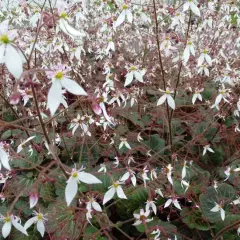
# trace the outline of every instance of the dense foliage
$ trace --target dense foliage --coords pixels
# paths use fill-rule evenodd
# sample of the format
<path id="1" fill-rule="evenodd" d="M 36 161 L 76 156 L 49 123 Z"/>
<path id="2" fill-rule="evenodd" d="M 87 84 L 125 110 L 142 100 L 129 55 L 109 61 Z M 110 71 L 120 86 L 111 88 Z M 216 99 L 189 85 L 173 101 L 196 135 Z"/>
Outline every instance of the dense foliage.
<path id="1" fill-rule="evenodd" d="M 208 0 L 161 1 L 157 0 L 83 0 L 61 1 L 57 0 L 31 1 L 21 0 L 17 6 L 2 5 L 0 12 L 0 216 L 1 239 L 6 238 L 15 240 L 56 239 L 82 240 L 127 239 L 224 239 L 228 240 L 240 239 L 240 128 L 239 124 L 240 112 L 240 34 L 240 1 Z"/>

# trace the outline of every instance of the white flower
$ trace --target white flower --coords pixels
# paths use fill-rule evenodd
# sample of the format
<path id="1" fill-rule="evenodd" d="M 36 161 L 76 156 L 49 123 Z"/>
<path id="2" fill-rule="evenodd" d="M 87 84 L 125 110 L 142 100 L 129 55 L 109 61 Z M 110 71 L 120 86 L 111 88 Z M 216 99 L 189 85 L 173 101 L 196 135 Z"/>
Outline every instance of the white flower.
<path id="1" fill-rule="evenodd" d="M 131 148 L 128 142 L 127 143 L 127 138 L 121 137 L 120 140 L 121 141 L 119 145 L 119 149 L 120 149 L 124 146 L 129 149 L 131 149 Z"/>
<path id="2" fill-rule="evenodd" d="M 154 240 L 160 240 L 160 236 L 161 232 L 158 228 L 157 230 L 154 230 L 151 234 L 156 236 L 154 236 Z M 155 234 L 156 234 L 157 235 L 155 235 Z"/>
<path id="3" fill-rule="evenodd" d="M 155 193 L 159 195 L 163 198 L 164 198 L 164 196 L 160 188 L 157 188 L 155 191 Z"/>
<path id="4" fill-rule="evenodd" d="M 102 172 L 106 173 L 107 171 L 106 164 L 102 163 L 104 164 L 100 164 L 100 170 L 99 168 L 98 172 Z"/>
<path id="5" fill-rule="evenodd" d="M 135 161 L 133 156 L 129 156 L 128 159 L 128 166 L 129 164 L 129 167 L 132 162 L 135 163 L 137 162 Z"/>
<path id="6" fill-rule="evenodd" d="M 138 142 L 143 141 L 143 139 L 140 134 L 142 133 L 140 131 L 137 136 L 137 140 Z"/>
<path id="7" fill-rule="evenodd" d="M 198 73 L 202 75 L 205 74 L 206 76 L 210 76 L 208 75 L 210 74 L 206 64 L 204 64 L 200 66 L 198 70 Z"/>
<path id="8" fill-rule="evenodd" d="M 48 77 L 52 78 L 52 85 L 48 93 L 48 105 L 52 116 L 53 115 L 54 115 L 57 109 L 62 101 L 62 87 L 66 89 L 69 92 L 75 95 L 82 95 L 87 96 L 87 94 L 81 86 L 77 83 L 69 78 L 65 76 L 65 72 L 69 71 L 69 68 L 66 69 L 64 65 L 59 65 L 55 67 L 53 71 L 49 72 Z"/>
<path id="9" fill-rule="evenodd" d="M 150 176 L 151 180 L 157 179 L 157 174 L 156 169 L 151 169 Z"/>
<path id="10" fill-rule="evenodd" d="M 172 96 L 170 95 L 175 92 L 173 91 L 172 91 L 168 88 L 166 88 L 166 91 L 159 89 L 160 91 L 164 93 L 165 94 L 161 97 L 159 99 L 157 103 L 157 106 L 162 104 L 167 100 L 168 105 L 174 110 L 175 108 L 175 102 Z"/>
<path id="11" fill-rule="evenodd" d="M 20 153 L 23 149 L 25 147 L 26 143 L 30 141 L 34 138 L 36 137 L 34 136 L 32 136 L 30 137 L 20 144 L 19 145 L 17 148 L 17 153 Z"/>
<path id="12" fill-rule="evenodd" d="M 171 185 L 173 185 L 172 175 L 172 171 L 173 167 L 172 168 L 171 164 L 168 164 L 166 168 L 167 174 L 167 178 Z"/>
<path id="13" fill-rule="evenodd" d="M 181 181 L 181 185 L 183 189 L 185 186 L 185 193 L 187 191 L 190 185 L 188 182 L 182 179 Z"/>
<path id="14" fill-rule="evenodd" d="M 239 237 L 240 235 L 240 225 L 237 230 L 237 233 Z"/>
<path id="15" fill-rule="evenodd" d="M 115 125 L 111 118 L 108 114 L 106 109 L 105 102 L 107 102 L 107 93 L 103 93 L 101 97 L 100 98 L 99 106 L 100 108 L 100 115 L 102 112 L 105 118 L 111 125 Z"/>
<path id="16" fill-rule="evenodd" d="M 60 18 L 58 22 L 58 26 L 64 33 L 73 38 L 78 37 L 83 37 L 87 35 L 84 32 L 77 30 L 71 26 L 69 24 L 67 20 L 67 16 L 66 13 L 62 12 L 60 15 L 59 13 L 60 17 Z"/>
<path id="17" fill-rule="evenodd" d="M 228 180 L 230 176 L 232 171 L 235 172 L 239 172 L 240 170 L 240 168 L 235 168 L 237 169 L 232 170 L 232 168 L 228 166 L 226 170 L 225 169 L 224 173 L 226 176 L 225 180 L 224 181 Z"/>
<path id="18" fill-rule="evenodd" d="M 221 218 L 224 222 L 225 216 L 225 212 L 223 208 L 222 209 L 222 205 L 215 202 L 216 205 L 209 211 L 214 212 L 219 212 L 220 211 Z"/>
<path id="19" fill-rule="evenodd" d="M 203 88 L 199 90 L 197 89 L 196 89 L 194 94 L 192 98 L 192 103 L 195 104 L 195 102 L 197 99 L 201 101 L 202 101 L 202 97 L 201 93 L 204 89 Z"/>
<path id="20" fill-rule="evenodd" d="M 116 28 L 121 25 L 124 21 L 127 16 L 127 18 L 128 22 L 131 23 L 132 23 L 133 17 L 133 16 L 130 10 L 129 10 L 127 5 L 125 3 L 122 7 L 123 10 L 122 11 L 118 17 L 115 23 L 114 22 L 114 27 Z"/>
<path id="21" fill-rule="evenodd" d="M 225 89 L 224 85 L 223 88 L 219 90 L 219 93 L 217 97 L 216 96 L 215 105 L 216 105 L 218 106 L 222 99 L 226 102 L 229 103 L 229 101 L 225 98 L 228 97 L 229 97 L 228 89 Z"/>
<path id="22" fill-rule="evenodd" d="M 148 174 L 149 170 L 147 170 L 147 166 L 145 166 L 143 170 L 141 170 L 140 174 L 143 180 L 145 188 L 146 188 L 146 181 L 150 180 L 148 176 L 147 177 L 147 172 Z"/>
<path id="23" fill-rule="evenodd" d="M 212 64 L 212 62 L 211 58 L 208 53 L 208 50 L 204 49 L 200 56 L 198 60 L 198 66 L 201 66 L 203 64 L 204 60 L 211 66 Z"/>
<path id="24" fill-rule="evenodd" d="M 125 82 L 124 86 L 126 87 L 127 86 L 132 82 L 134 78 L 138 81 L 143 83 L 143 77 L 145 73 L 145 70 L 136 70 L 138 69 L 134 66 L 133 66 L 129 69 L 131 70 L 127 73 Z"/>
<path id="25" fill-rule="evenodd" d="M 5 19 L 0 25 L 0 64 L 5 63 L 7 67 L 9 72 L 16 78 L 20 78 L 21 75 L 23 71 L 23 62 L 22 57 L 18 51 L 14 46 L 13 48 L 12 41 L 14 40 L 17 35 L 17 31 L 15 30 L 8 30 L 8 25 L 9 21 Z"/>
<path id="26" fill-rule="evenodd" d="M 197 4 L 195 4 L 193 0 L 187 0 L 187 1 L 183 6 L 183 12 L 187 11 L 188 9 L 192 9 L 191 10 L 195 15 L 199 16 L 201 15 L 200 12 L 199 7 L 198 9 Z"/>
<path id="27" fill-rule="evenodd" d="M 28 236 L 28 234 L 25 229 L 21 224 L 21 221 L 19 217 L 12 215 L 4 217 L 4 216 L 0 214 L 0 220 L 4 222 L 2 229 L 2 234 L 3 238 L 4 238 L 8 237 L 11 231 L 12 227 L 12 225 L 19 231 Z"/>
<path id="28" fill-rule="evenodd" d="M 148 210 L 149 212 L 151 208 L 156 216 L 157 213 L 157 208 L 154 201 L 148 200 L 147 199 L 146 206 L 146 213 Z"/>
<path id="29" fill-rule="evenodd" d="M 87 204 L 86 208 L 90 210 L 91 209 L 93 209 L 99 212 L 102 212 L 102 209 L 99 203 L 95 201 L 95 199 L 91 197 L 87 198 L 90 200 L 87 202 Z"/>
<path id="30" fill-rule="evenodd" d="M 116 91 L 113 95 L 112 99 L 108 102 L 109 105 L 114 104 L 112 103 L 117 102 L 117 103 L 120 108 L 121 104 L 121 101 L 124 102 L 126 101 L 125 97 L 123 95 L 120 91 Z"/>
<path id="31" fill-rule="evenodd" d="M 235 204 L 233 205 L 237 205 L 240 204 L 240 197 L 239 197 L 231 203 Z"/>
<path id="32" fill-rule="evenodd" d="M 111 38 L 108 43 L 108 45 L 106 49 L 106 54 L 109 54 L 110 51 L 115 51 L 115 45 L 113 41 L 112 40 Z"/>
<path id="33" fill-rule="evenodd" d="M 118 167 L 119 163 L 120 163 L 118 158 L 117 155 L 114 159 L 116 160 L 112 163 L 115 165 L 114 168 Z"/>
<path id="34" fill-rule="evenodd" d="M 36 206 L 37 202 L 38 204 L 39 194 L 37 193 L 30 193 L 29 198 L 29 199 L 30 208 L 34 208 L 32 207 Z"/>
<path id="35" fill-rule="evenodd" d="M 114 197 L 115 193 L 117 193 L 117 196 L 122 199 L 127 199 L 127 198 L 121 186 L 122 183 L 119 181 L 113 182 L 113 185 L 109 187 L 109 190 L 105 193 L 103 201 L 103 205 L 104 205 Z"/>
<path id="36" fill-rule="evenodd" d="M 82 166 L 81 169 L 78 170 L 74 169 L 76 168 L 72 169 L 71 177 L 68 179 L 67 184 L 65 191 L 65 196 L 68 207 L 69 206 L 76 195 L 78 190 L 78 183 L 82 182 L 88 184 L 98 184 L 102 183 L 100 180 L 93 175 L 85 172 L 83 171 L 84 169 Z"/>
<path id="37" fill-rule="evenodd" d="M 136 186 L 136 182 L 137 180 L 135 174 L 136 173 L 132 170 L 130 169 L 127 170 L 129 171 L 125 173 L 120 179 L 121 182 L 125 182 L 126 181 L 130 178 L 133 185 L 134 186 Z"/>
<path id="38" fill-rule="evenodd" d="M 178 198 L 171 198 L 167 200 L 164 206 L 164 208 L 168 208 L 166 207 L 170 206 L 170 205 L 172 202 L 174 206 L 180 210 L 181 210 L 181 207 L 177 199 Z"/>
<path id="39" fill-rule="evenodd" d="M 40 233 L 43 238 L 45 231 L 45 226 L 44 224 L 46 220 L 47 222 L 47 218 L 44 217 L 46 216 L 41 213 L 39 213 L 35 211 L 33 211 L 34 217 L 30 218 L 26 223 L 25 222 L 24 229 L 26 229 L 26 230 L 34 224 L 36 224 L 38 232 Z"/>
<path id="40" fill-rule="evenodd" d="M 3 164 L 3 167 L 10 171 L 11 169 L 10 165 L 9 164 L 9 159 L 8 155 L 4 149 L 4 145 L 1 141 L 0 144 L 0 171 Z"/>
<path id="41" fill-rule="evenodd" d="M 92 218 L 92 214 L 91 216 L 92 209 L 88 209 L 87 207 L 86 217 L 87 221 L 92 225 L 91 221 L 90 221 Z"/>
<path id="42" fill-rule="evenodd" d="M 184 160 L 184 162 L 182 170 L 181 178 L 184 179 L 186 176 L 186 171 L 187 165 L 186 167 L 187 161 Z"/>
<path id="43" fill-rule="evenodd" d="M 182 60 L 186 63 L 187 63 L 190 57 L 190 55 L 191 53 L 194 57 L 195 55 L 195 53 L 194 46 L 191 40 L 190 39 L 187 43 L 187 44 L 184 50 Z"/>
<path id="44" fill-rule="evenodd" d="M 140 209 L 140 214 L 133 214 L 136 220 L 136 221 L 133 225 L 135 226 L 140 225 L 140 224 L 149 222 L 153 220 L 153 218 L 149 219 L 148 218 L 149 214 L 150 216 L 150 211 L 145 210 L 147 211 L 145 212 L 144 213 L 144 209 Z"/>
<path id="45" fill-rule="evenodd" d="M 213 149 L 211 148 L 209 144 L 207 145 L 206 145 L 202 148 L 204 148 L 203 151 L 203 157 L 205 155 L 207 151 L 214 153 Z"/>

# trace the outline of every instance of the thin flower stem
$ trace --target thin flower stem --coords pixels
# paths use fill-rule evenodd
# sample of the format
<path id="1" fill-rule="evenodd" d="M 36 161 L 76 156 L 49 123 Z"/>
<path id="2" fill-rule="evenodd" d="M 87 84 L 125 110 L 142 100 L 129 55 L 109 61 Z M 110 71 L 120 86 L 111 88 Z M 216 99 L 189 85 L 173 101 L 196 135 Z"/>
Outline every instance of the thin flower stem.
<path id="1" fill-rule="evenodd" d="M 155 28 L 156 34 L 155 32 L 157 45 L 158 55 L 159 63 L 160 65 L 162 78 L 164 90 L 166 90 L 166 86 L 165 73 L 164 71 L 162 59 L 160 47 L 159 34 L 159 29 L 157 15 L 156 3 L 155 0 L 153 0 L 154 11 L 155 25 L 156 30 Z M 170 149 L 172 152 L 172 132 L 171 121 L 169 108 L 168 104 L 166 104 L 167 108 L 167 120 L 168 124 L 169 138 Z"/>
<path id="2" fill-rule="evenodd" d="M 33 94 L 33 96 L 37 112 L 40 123 L 41 126 L 46 140 L 49 147 L 51 147 L 51 142 L 45 127 L 40 111 L 38 104 L 37 98 L 36 96 L 36 92 L 33 84 L 32 82 L 31 86 Z M 56 154 L 54 154 L 54 156 L 57 161 L 60 168 L 64 174 L 66 178 L 68 178 L 68 174 L 66 173 L 65 168 L 63 164 Z"/>

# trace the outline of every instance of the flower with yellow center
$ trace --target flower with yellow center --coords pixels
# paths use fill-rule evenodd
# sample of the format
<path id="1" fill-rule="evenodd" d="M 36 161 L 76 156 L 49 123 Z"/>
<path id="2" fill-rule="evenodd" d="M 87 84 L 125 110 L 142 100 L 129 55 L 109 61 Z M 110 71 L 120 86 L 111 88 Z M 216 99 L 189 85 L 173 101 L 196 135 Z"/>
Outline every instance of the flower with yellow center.
<path id="1" fill-rule="evenodd" d="M 68 207 L 69 206 L 76 195 L 78 190 L 78 184 L 82 182 L 88 184 L 98 184 L 102 183 L 100 180 L 93 175 L 85 172 L 83 167 L 82 166 L 79 170 L 73 169 L 70 177 L 67 181 L 67 185 L 65 191 L 65 196 Z"/>
<path id="2" fill-rule="evenodd" d="M 40 233 L 43 238 L 45 231 L 45 226 L 44 224 L 47 220 L 47 218 L 41 213 L 34 211 L 33 210 L 33 214 L 34 216 L 27 221 L 24 226 L 25 229 L 27 229 L 33 225 L 34 224 L 36 224 L 38 232 Z"/>
<path id="3" fill-rule="evenodd" d="M 109 190 L 105 193 L 103 201 L 103 205 L 105 204 L 113 198 L 116 193 L 118 197 L 122 199 L 127 199 L 127 198 L 121 186 L 122 183 L 123 185 L 123 183 L 119 181 L 114 181 L 116 182 L 113 182 L 112 186 L 109 187 Z"/>

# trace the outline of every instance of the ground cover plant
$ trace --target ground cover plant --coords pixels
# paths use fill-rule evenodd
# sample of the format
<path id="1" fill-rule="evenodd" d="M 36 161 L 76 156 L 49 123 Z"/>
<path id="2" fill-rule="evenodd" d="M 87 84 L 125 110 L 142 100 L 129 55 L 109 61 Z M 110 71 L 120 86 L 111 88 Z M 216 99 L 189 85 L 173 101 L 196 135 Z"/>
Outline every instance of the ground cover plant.
<path id="1" fill-rule="evenodd" d="M 161 1 L 157 0 L 84 0 L 62 1 L 57 0 L 29 1 L 22 0 L 15 5 L 1 4 L 0 15 L 0 213 L 1 239 L 26 240 L 36 240 L 40 239 L 59 240 L 151 239 L 158 240 L 196 239 L 231 240 L 240 239 L 240 128 L 239 124 L 240 112 L 240 37 L 239 33 L 240 19 L 240 1 L 208 0 Z"/>

